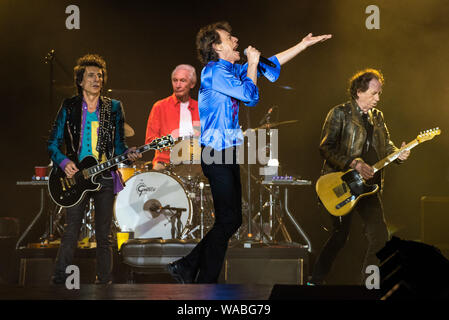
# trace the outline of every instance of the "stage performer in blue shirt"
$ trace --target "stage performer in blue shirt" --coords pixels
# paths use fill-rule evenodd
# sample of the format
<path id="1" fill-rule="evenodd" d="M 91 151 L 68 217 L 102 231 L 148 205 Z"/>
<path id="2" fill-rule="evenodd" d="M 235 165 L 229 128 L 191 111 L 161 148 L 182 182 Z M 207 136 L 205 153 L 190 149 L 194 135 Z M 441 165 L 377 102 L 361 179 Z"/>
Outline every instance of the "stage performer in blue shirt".
<path id="1" fill-rule="evenodd" d="M 198 100 L 201 128 L 200 142 L 202 149 L 201 167 L 209 181 L 214 203 L 215 223 L 206 235 L 188 255 L 168 265 L 167 269 L 177 282 L 184 283 L 217 283 L 226 252 L 229 240 L 241 225 L 242 219 L 240 168 L 237 162 L 237 147 L 243 143 L 243 134 L 239 125 L 238 114 L 240 101 L 247 106 L 255 106 L 259 100 L 259 91 L 257 85 L 257 78 L 264 75 L 271 83 L 278 79 L 281 66 L 311 45 L 327 40 L 332 35 L 313 36 L 309 34 L 294 46 L 269 58 L 271 63 L 260 62 L 260 52 L 250 45 L 245 52 L 248 62 L 243 65 L 235 63 L 241 59 L 238 48 L 238 38 L 232 35 L 230 25 L 226 22 L 219 22 L 204 27 L 198 32 L 196 42 L 199 58 L 205 66 L 202 71 Z"/>

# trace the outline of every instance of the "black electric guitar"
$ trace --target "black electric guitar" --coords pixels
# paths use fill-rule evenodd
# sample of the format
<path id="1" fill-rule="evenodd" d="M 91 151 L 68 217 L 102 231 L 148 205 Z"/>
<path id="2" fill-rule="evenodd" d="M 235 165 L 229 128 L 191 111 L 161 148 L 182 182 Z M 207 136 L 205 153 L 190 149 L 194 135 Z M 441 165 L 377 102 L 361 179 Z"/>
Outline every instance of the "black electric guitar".
<path id="1" fill-rule="evenodd" d="M 49 175 L 48 188 L 51 197 L 56 204 L 62 207 L 71 207 L 79 203 L 87 192 L 99 190 L 101 185 L 95 181 L 98 174 L 129 159 L 126 154 L 122 154 L 100 164 L 95 157 L 89 156 L 85 157 L 82 161 L 75 164 L 79 170 L 73 177 L 68 178 L 63 170 L 59 166 L 54 165 Z M 136 149 L 136 153 L 142 153 L 151 150 L 158 150 L 170 147 L 174 145 L 174 141 L 171 135 L 155 139 L 151 142 Z"/>
<path id="2" fill-rule="evenodd" d="M 316 187 L 316 191 L 321 201 L 329 213 L 334 216 L 343 216 L 350 212 L 355 206 L 360 198 L 377 192 L 379 188 L 378 184 L 370 185 L 366 184 L 363 178 L 356 170 L 351 169 L 345 172 L 334 172 L 322 176 L 317 180 Z M 438 127 L 424 132 L 419 135 L 412 141 L 405 146 L 373 165 L 374 173 L 396 160 L 402 151 L 411 149 L 421 143 L 432 139 L 442 132 Z"/>

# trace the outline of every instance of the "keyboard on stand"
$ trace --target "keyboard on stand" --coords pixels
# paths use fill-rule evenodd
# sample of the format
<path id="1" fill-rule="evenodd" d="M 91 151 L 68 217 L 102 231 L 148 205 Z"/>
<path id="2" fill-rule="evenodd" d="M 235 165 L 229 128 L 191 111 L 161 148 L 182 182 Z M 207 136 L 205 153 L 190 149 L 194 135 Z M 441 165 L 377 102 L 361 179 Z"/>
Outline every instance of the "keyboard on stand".
<path id="1" fill-rule="evenodd" d="M 293 176 L 289 176 L 285 175 L 287 176 L 274 176 L 269 180 L 263 180 L 261 183 L 265 185 L 311 185 L 311 181 L 309 180 L 304 180 Z"/>

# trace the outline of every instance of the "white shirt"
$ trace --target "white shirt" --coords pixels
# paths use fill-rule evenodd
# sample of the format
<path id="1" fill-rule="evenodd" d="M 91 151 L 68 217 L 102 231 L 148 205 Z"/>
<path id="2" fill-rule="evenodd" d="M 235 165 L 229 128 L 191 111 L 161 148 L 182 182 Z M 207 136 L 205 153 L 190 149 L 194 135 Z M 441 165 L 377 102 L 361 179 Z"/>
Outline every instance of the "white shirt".
<path id="1" fill-rule="evenodd" d="M 192 136 L 194 135 L 194 132 L 192 122 L 192 118 L 190 110 L 188 109 L 189 103 L 190 102 L 186 102 L 184 103 L 180 103 L 180 114 L 179 133 L 179 137 Z"/>

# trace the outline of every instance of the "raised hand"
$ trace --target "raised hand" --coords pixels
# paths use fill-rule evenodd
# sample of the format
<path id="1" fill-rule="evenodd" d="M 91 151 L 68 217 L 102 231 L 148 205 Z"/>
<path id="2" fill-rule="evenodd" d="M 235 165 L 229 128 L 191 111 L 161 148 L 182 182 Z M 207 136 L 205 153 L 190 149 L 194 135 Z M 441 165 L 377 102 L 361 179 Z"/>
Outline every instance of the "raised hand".
<path id="1" fill-rule="evenodd" d="M 310 32 L 307 36 L 302 39 L 301 44 L 306 48 L 320 42 L 323 42 L 333 37 L 331 36 L 333 35 L 329 34 L 317 36 L 313 36 Z"/>

